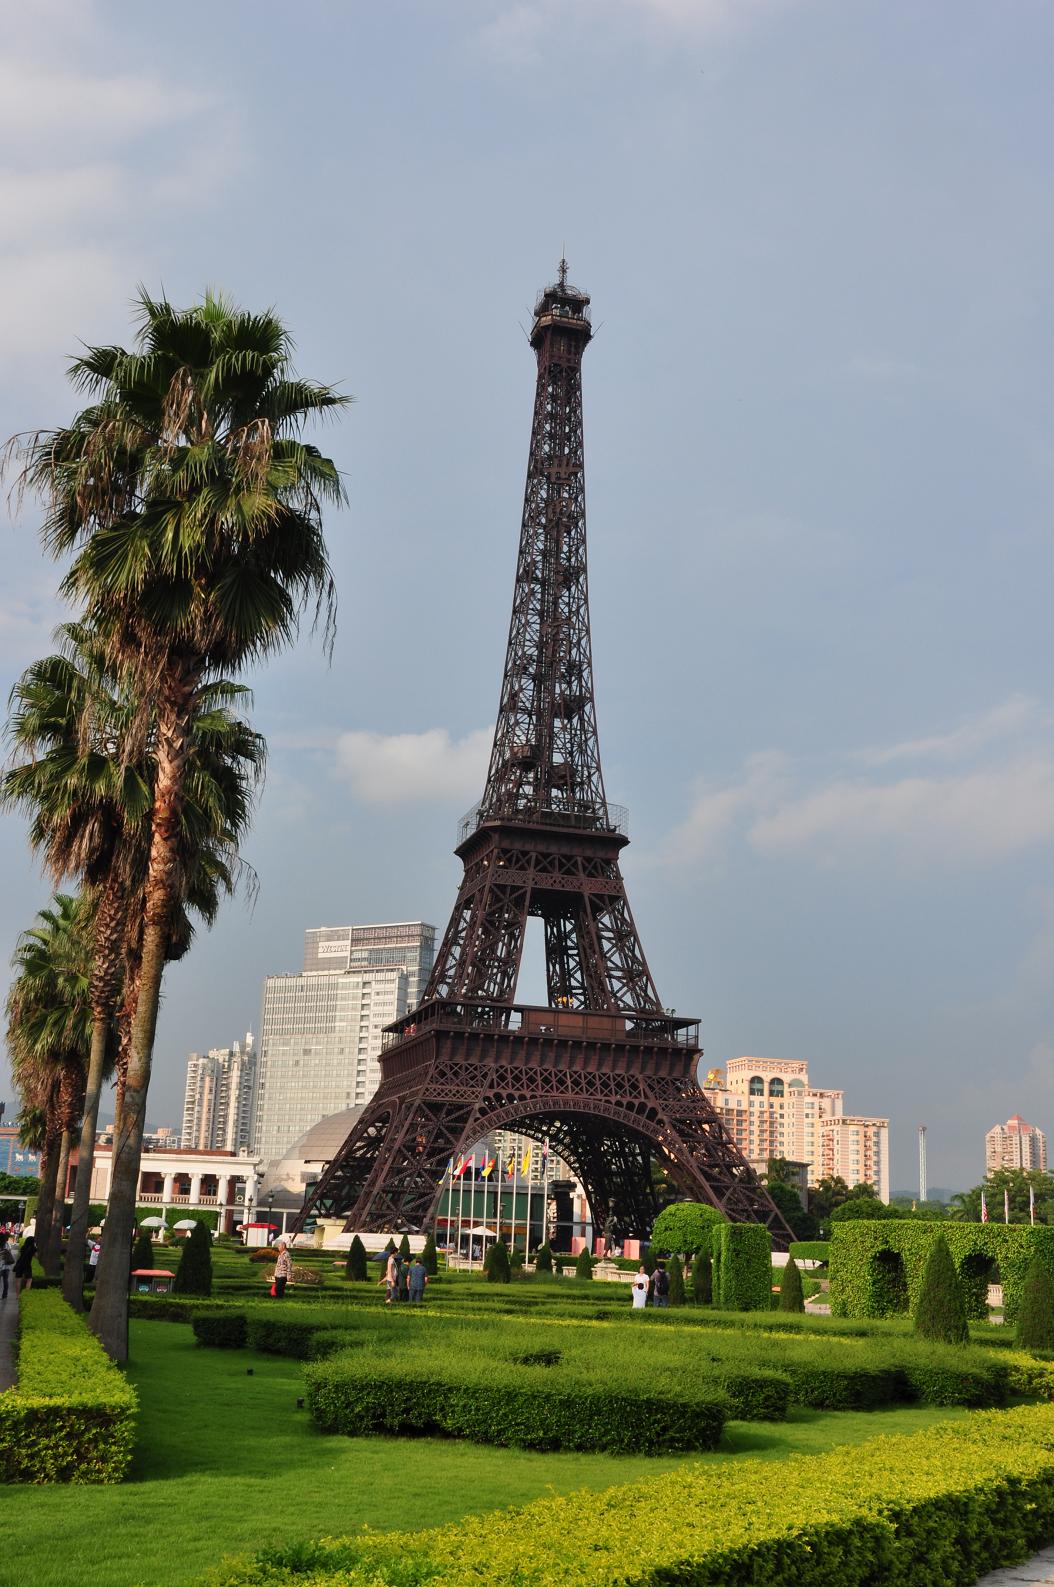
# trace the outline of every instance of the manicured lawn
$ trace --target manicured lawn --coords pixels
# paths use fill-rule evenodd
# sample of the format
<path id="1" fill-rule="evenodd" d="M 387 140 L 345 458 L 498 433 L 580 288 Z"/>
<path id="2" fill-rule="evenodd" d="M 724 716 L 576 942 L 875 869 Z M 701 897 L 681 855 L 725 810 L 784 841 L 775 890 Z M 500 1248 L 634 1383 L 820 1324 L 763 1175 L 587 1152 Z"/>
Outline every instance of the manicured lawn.
<path id="1" fill-rule="evenodd" d="M 530 1453 L 435 1440 L 349 1439 L 322 1436 L 295 1403 L 304 1388 L 298 1363 L 255 1353 L 197 1349 L 188 1326 L 152 1322 L 132 1323 L 132 1374 L 142 1401 L 139 1445 L 130 1480 L 119 1487 L 22 1487 L 9 1493 L 9 1547 L 0 1551 L 1 1587 L 184 1587 L 224 1553 L 352 1531 L 364 1523 L 379 1528 L 416 1528 L 557 1492 L 603 1487 L 685 1463 L 682 1459 Z M 962 1412 L 912 1409 L 870 1414 L 795 1412 L 785 1424 L 731 1423 L 721 1451 L 694 1459 L 720 1462 L 741 1454 L 775 1460 L 795 1451 L 813 1453 L 887 1432 L 917 1430 Z"/>

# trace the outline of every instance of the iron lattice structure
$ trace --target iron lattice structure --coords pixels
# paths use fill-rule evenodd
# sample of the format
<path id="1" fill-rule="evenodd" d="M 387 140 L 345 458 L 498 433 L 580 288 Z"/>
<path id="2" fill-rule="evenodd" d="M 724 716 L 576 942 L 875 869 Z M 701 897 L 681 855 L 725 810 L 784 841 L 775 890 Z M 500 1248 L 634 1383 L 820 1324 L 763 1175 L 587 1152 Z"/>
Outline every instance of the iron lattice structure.
<path id="1" fill-rule="evenodd" d="M 299 1214 L 346 1215 L 349 1230 L 422 1229 L 433 1222 L 447 1165 L 496 1130 L 512 1130 L 548 1143 L 582 1181 L 596 1225 L 615 1235 L 647 1235 L 656 1211 L 653 1161 L 686 1195 L 718 1206 L 735 1221 L 763 1221 L 783 1245 L 791 1233 L 694 1078 L 700 1052 L 697 1021 L 673 1016 L 661 1004 L 630 911 L 618 858 L 626 843 L 625 812 L 606 802 L 595 710 L 588 604 L 581 365 L 591 334 L 588 296 L 569 284 L 563 260 L 558 279 L 536 302 L 530 339 L 537 356 L 537 382 L 513 605 L 497 723 L 483 798 L 461 823 L 457 847 L 465 872 L 421 1005 L 386 1031 L 381 1085 Z M 548 1003 L 542 1008 L 514 1003 L 528 919 L 543 921 Z"/>

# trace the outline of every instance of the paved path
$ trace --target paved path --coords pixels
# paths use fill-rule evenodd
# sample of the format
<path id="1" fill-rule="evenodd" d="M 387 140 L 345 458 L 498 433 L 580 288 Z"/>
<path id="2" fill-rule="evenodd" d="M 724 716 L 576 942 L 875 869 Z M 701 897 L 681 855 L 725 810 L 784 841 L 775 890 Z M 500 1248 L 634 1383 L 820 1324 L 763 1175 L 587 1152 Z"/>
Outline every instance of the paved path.
<path id="1" fill-rule="evenodd" d="M 17 1333 L 18 1307 L 17 1281 L 9 1275 L 9 1293 L 6 1300 L 0 1299 L 0 1392 L 14 1385 L 15 1380 L 13 1354 L 14 1344 Z"/>
<path id="2" fill-rule="evenodd" d="M 1054 1546 L 1046 1549 L 1029 1561 L 994 1572 L 984 1577 L 977 1587 L 1019 1587 L 1019 1584 L 1029 1584 L 1029 1587 L 1050 1587 L 1054 1582 Z"/>

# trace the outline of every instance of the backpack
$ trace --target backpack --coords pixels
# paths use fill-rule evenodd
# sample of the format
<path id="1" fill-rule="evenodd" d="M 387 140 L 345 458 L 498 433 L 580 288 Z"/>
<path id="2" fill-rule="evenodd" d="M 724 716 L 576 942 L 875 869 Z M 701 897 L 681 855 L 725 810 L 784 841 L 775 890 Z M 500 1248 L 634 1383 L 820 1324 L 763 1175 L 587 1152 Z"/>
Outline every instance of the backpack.
<path id="1" fill-rule="evenodd" d="M 669 1275 L 665 1270 L 661 1269 L 656 1272 L 655 1279 L 655 1288 L 657 1296 L 666 1296 L 669 1292 Z"/>
<path id="2" fill-rule="evenodd" d="M 16 1259 L 10 1248 L 9 1244 L 5 1243 L 2 1252 L 2 1259 L 5 1266 L 14 1266 Z"/>

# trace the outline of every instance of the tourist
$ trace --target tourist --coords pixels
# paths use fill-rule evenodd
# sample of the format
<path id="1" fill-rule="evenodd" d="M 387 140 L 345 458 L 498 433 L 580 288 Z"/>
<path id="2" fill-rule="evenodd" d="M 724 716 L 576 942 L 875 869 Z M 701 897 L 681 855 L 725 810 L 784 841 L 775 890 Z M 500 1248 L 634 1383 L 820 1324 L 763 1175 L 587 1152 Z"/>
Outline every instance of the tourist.
<path id="1" fill-rule="evenodd" d="M 0 1300 L 7 1300 L 9 1290 L 9 1269 L 15 1265 L 15 1257 L 9 1242 L 9 1233 L 0 1231 L 0 1291 Z"/>
<path id="2" fill-rule="evenodd" d="M 31 1287 L 33 1281 L 32 1264 L 37 1250 L 35 1238 L 31 1235 L 27 1235 L 22 1242 L 13 1272 L 14 1276 L 18 1281 L 18 1293 Z"/>
<path id="3" fill-rule="evenodd" d="M 397 1281 L 398 1299 L 401 1303 L 409 1300 L 409 1280 L 410 1264 L 400 1257 L 398 1265 L 398 1277 Z"/>
<path id="4" fill-rule="evenodd" d="M 85 1279 L 86 1284 L 94 1284 L 96 1278 L 101 1249 L 100 1241 L 92 1240 L 89 1246 L 87 1268 Z"/>
<path id="5" fill-rule="evenodd" d="M 669 1277 L 663 1261 L 658 1261 L 652 1280 L 652 1293 L 654 1306 L 658 1308 L 667 1308 L 669 1304 Z"/>
<path id="6" fill-rule="evenodd" d="M 420 1254 L 414 1258 L 410 1267 L 408 1279 L 409 1299 L 411 1303 L 423 1302 L 425 1287 L 429 1279 Z"/>
<path id="7" fill-rule="evenodd" d="M 632 1299 L 632 1308 L 637 1310 L 646 1308 L 650 1285 L 649 1276 L 645 1266 L 642 1262 L 638 1270 L 634 1276 L 631 1289 Z"/>
<path id="8" fill-rule="evenodd" d="M 387 1287 L 386 1304 L 391 1305 L 398 1297 L 398 1293 L 400 1270 L 400 1264 L 397 1251 L 389 1252 L 384 1281 Z"/>
<path id="9" fill-rule="evenodd" d="M 278 1253 L 273 1280 L 273 1293 L 276 1298 L 282 1298 L 292 1274 L 292 1258 L 285 1241 L 279 1241 L 277 1249 Z"/>

